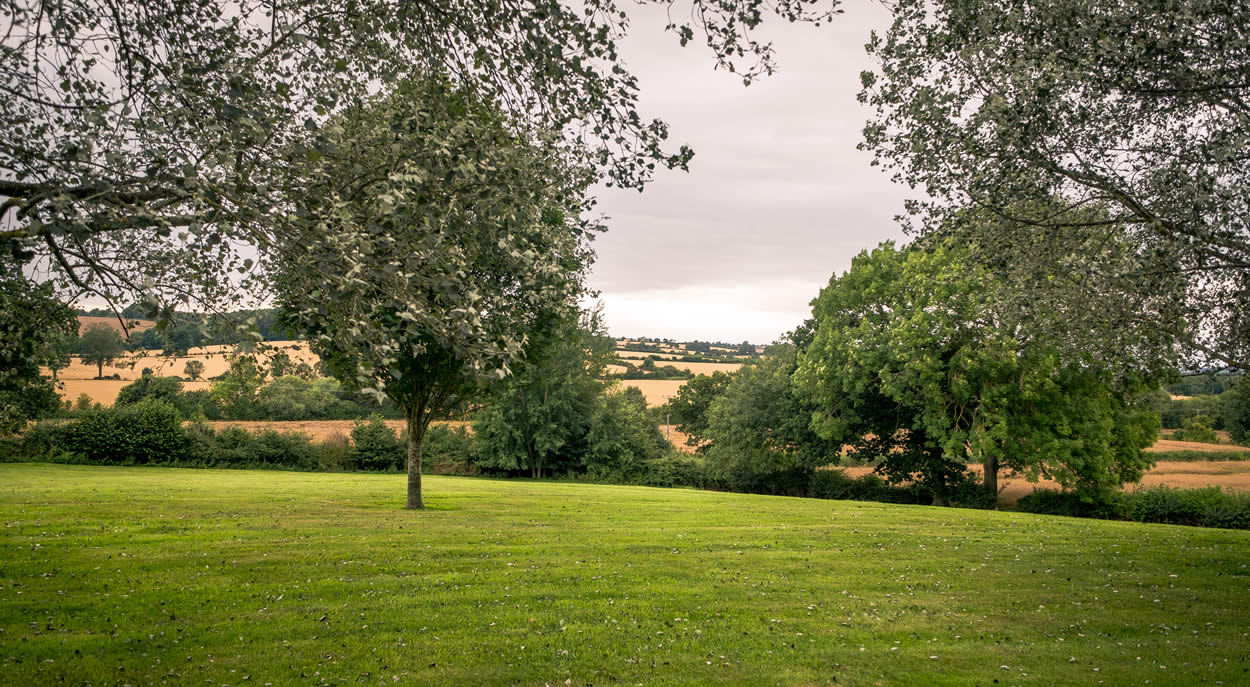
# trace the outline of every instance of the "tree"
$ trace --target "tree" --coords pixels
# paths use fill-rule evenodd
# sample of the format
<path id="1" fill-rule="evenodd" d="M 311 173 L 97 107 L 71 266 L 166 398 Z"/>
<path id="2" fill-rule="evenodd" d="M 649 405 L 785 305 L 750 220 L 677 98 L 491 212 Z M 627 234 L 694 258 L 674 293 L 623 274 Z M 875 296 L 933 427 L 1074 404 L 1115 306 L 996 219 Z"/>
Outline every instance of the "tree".
<path id="1" fill-rule="evenodd" d="M 283 350 L 278 350 L 270 355 L 268 373 L 271 378 L 277 378 L 294 374 L 295 366 L 287 352 Z"/>
<path id="2" fill-rule="evenodd" d="M 117 407 L 137 404 L 146 399 L 153 399 L 166 402 L 172 407 L 177 408 L 181 405 L 180 398 L 182 391 L 182 382 L 174 377 L 159 377 L 149 373 L 141 376 L 138 380 L 121 388 L 113 405 Z"/>
<path id="3" fill-rule="evenodd" d="M 81 334 L 78 344 L 78 349 L 84 363 L 96 363 L 98 370 L 97 379 L 103 378 L 102 368 L 104 364 L 111 364 L 125 352 L 125 343 L 116 329 L 104 323 L 97 323 L 90 326 Z"/>
<path id="4" fill-rule="evenodd" d="M 527 357 L 475 419 L 474 428 L 481 454 L 477 462 L 482 467 L 511 470 L 528 469 L 532 478 L 540 478 L 557 470 L 581 469 L 597 400 L 604 385 L 600 380 L 612 355 L 612 341 L 605 337 L 597 313 L 584 313 L 579 320 L 569 316 L 527 348 Z"/>
<path id="5" fill-rule="evenodd" d="M 706 453 L 709 470 L 733 488 L 762 493 L 804 493 L 811 470 L 838 462 L 842 444 L 822 438 L 811 427 L 811 418 L 817 407 L 797 390 L 791 378 L 797 366 L 798 347 L 788 341 L 770 346 L 764 358 L 756 363 L 744 366 L 711 403 L 706 413 L 706 432 L 711 444 Z"/>
<path id="6" fill-rule="evenodd" d="M 1001 220 L 973 226 L 981 247 L 973 256 L 985 265 L 997 261 L 1007 246 L 1011 259 L 1032 265 L 1036 278 L 1017 283 L 1021 299 L 1053 279 L 1096 277 L 1103 285 L 1085 293 L 1110 295 L 1074 312 L 1070 326 L 1093 332 L 1110 318 L 1117 327 L 1158 328 L 1184 342 L 1195 361 L 1250 369 L 1250 318 L 1243 304 L 1250 301 L 1250 205 L 1244 190 L 1250 183 L 1248 97 L 1250 93 L 1250 3 L 1195 0 L 1161 3 L 1138 0 L 1112 4 L 1082 0 L 1051 3 L 966 0 L 903 0 L 892 4 L 895 19 L 885 35 L 874 35 L 867 48 L 880 67 L 864 74 L 861 100 L 876 109 L 862 144 L 900 181 L 922 189 L 930 200 L 911 204 L 923 234 L 950 231 L 950 217 L 973 205 Z M 1128 269 L 1100 258 L 1074 274 L 1062 261 L 1072 254 L 1047 243 L 1097 245 L 1106 237 L 1125 242 L 1140 264 Z M 1176 303 L 1182 313 L 1119 306 L 1125 296 L 1170 295 L 1176 279 L 1188 290 Z M 1107 216 L 1091 219 L 1085 209 L 1103 207 Z"/>
<path id="7" fill-rule="evenodd" d="M 213 383 L 210 391 L 212 401 L 218 405 L 227 419 L 238 420 L 258 419 L 257 396 L 265 381 L 265 375 L 253 357 L 246 355 L 235 355 L 230 358 L 227 372 L 217 381 Z"/>
<path id="8" fill-rule="evenodd" d="M 39 365 L 57 360 L 63 355 L 56 350 L 58 344 L 74 334 L 77 328 L 77 320 L 72 310 L 53 298 L 49 286 L 30 283 L 22 274 L 18 265 L 6 257 L 0 256 L 0 310 L 0 436 L 21 430 L 28 421 L 52 413 L 61 406 L 53 381 L 41 375 Z"/>
<path id="9" fill-rule="evenodd" d="M 638 82 L 621 64 L 615 42 L 626 33 L 629 20 L 613 0 L 591 0 L 572 7 L 558 1 L 423 3 L 317 0 L 191 0 L 185 2 L 70 0 L 51 4 L 32 1 L 9 3 L 0 71 L 7 76 L 0 116 L 7 134 L 0 143 L 0 239 L 2 251 L 38 261 L 54 284 L 124 303 L 142 301 L 148 314 L 172 320 L 173 306 L 194 300 L 215 309 L 264 287 L 265 277 L 241 248 L 253 247 L 266 258 L 287 230 L 291 196 L 305 185 L 290 157 L 324 154 L 334 135 L 322 129 L 338 114 L 415 75 L 440 72 L 498 104 L 524 132 L 558 130 L 578 162 L 620 186 L 641 188 L 658 167 L 685 168 L 693 152 L 666 145 L 667 125 L 638 113 Z M 836 0 L 782 2 L 689 0 L 687 21 L 670 21 L 665 28 L 683 44 L 702 37 L 720 65 L 750 81 L 773 70 L 772 47 L 751 37 L 769 10 L 785 21 L 827 21 L 836 11 Z"/>
<path id="10" fill-rule="evenodd" d="M 825 438 L 850 445 L 859 454 L 877 456 L 877 469 L 893 482 L 916 480 L 932 491 L 936 503 L 947 503 L 969 479 L 965 466 L 970 461 L 982 462 L 986 497 L 997 498 L 997 471 L 1006 467 L 1033 479 L 1046 476 L 1090 498 L 1139 477 L 1150 462 L 1141 450 L 1157 436 L 1158 418 L 1149 408 L 1136 406 L 1137 397 L 1157 388 L 1161 375 L 1118 379 L 1091 360 L 1069 361 L 1044 339 L 1026 339 L 1012 309 L 1003 307 L 989 273 L 969 263 L 965 252 L 945 243 L 901 250 L 888 243 L 856 257 L 849 272 L 833 278 L 812 305 L 817 327 L 812 342 L 801 357 L 796 375 L 800 388 L 818 407 L 812 425 Z"/>
<path id="11" fill-rule="evenodd" d="M 707 431 L 708 425 L 707 412 L 713 401 L 722 395 L 733 379 L 733 375 L 719 370 L 709 375 L 698 375 L 679 388 L 676 394 L 667 401 L 665 408 L 671 420 L 679 431 L 687 435 L 687 445 L 698 447 L 699 452 L 705 452 L 710 445 Z"/>
<path id="12" fill-rule="evenodd" d="M 68 367 L 72 361 L 70 353 L 77 346 L 77 331 L 72 331 L 55 337 L 48 341 L 44 353 L 44 365 L 50 369 L 53 382 L 56 382 L 59 370 Z"/>
<path id="13" fill-rule="evenodd" d="M 483 382 L 506 378 L 531 337 L 554 325 L 582 292 L 582 278 L 592 255 L 584 242 L 596 226 L 581 219 L 584 191 L 593 177 L 564 160 L 558 148 L 512 134 L 501 113 L 478 94 L 432 79 L 410 82 L 342 115 L 328 128 L 333 134 L 332 151 L 311 162 L 297 230 L 285 238 L 279 283 L 282 307 L 337 379 L 392 400 L 404 410 L 408 431 L 408 508 L 422 508 L 421 475 L 423 437 L 430 421 L 476 392 Z"/>
<path id="14" fill-rule="evenodd" d="M 197 380 L 203 375 L 205 368 L 204 362 L 192 359 L 187 361 L 184 367 L 184 374 L 193 381 Z"/>
<path id="15" fill-rule="evenodd" d="M 645 396 L 635 386 L 617 390 L 614 385 L 601 391 L 595 399 L 585 442 L 585 452 L 581 457 L 581 466 L 594 478 L 636 483 L 644 476 L 647 462 L 660 457 L 671 446 L 647 416 Z"/>
<path id="16" fill-rule="evenodd" d="M 1224 425 L 1233 441 L 1240 443 L 1250 443 L 1250 380 L 1250 375 L 1242 374 L 1232 388 L 1221 395 Z"/>

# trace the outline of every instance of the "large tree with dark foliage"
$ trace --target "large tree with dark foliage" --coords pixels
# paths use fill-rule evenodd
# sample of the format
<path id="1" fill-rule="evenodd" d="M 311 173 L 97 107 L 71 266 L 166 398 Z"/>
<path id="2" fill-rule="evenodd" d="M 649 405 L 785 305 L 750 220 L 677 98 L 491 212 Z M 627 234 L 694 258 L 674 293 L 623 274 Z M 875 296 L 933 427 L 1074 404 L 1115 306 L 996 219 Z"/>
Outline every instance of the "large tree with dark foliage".
<path id="1" fill-rule="evenodd" d="M 256 271 L 253 250 L 266 257 L 282 246 L 293 199 L 306 185 L 300 160 L 325 154 L 336 137 L 324 128 L 337 114 L 415 75 L 440 73 L 476 92 L 506 113 L 517 134 L 557 130 L 557 144 L 573 162 L 620 186 L 642 188 L 657 167 L 684 168 L 693 153 L 683 146 L 669 147 L 665 122 L 645 118 L 638 108 L 638 83 L 618 59 L 617 43 L 629 26 L 628 15 L 612 0 L 590 0 L 572 5 L 557 0 L 418 2 L 403 0 L 267 0 L 159 2 L 152 0 L 66 0 L 54 3 L 17 0 L 0 16 L 0 210 L 0 250 L 32 265 L 38 280 L 123 304 L 144 301 L 148 315 L 171 316 L 173 306 L 190 303 L 221 309 L 262 289 L 265 274 Z M 750 80 L 773 70 L 772 48 L 751 35 L 769 13 L 788 21 L 823 21 L 837 12 L 837 0 L 690 0 L 674 8 L 666 28 L 679 42 L 704 41 L 718 64 Z"/>
<path id="2" fill-rule="evenodd" d="M 898 249 L 888 243 L 856 257 L 849 272 L 834 276 L 812 305 L 817 330 L 800 359 L 795 379 L 803 393 L 816 407 L 812 425 L 821 436 L 876 459 L 878 471 L 894 482 L 916 481 L 930 490 L 937 502 L 948 502 L 970 478 L 965 465 L 980 461 L 988 498 L 997 497 L 997 472 L 1004 467 L 1031 478 L 1048 477 L 1091 498 L 1138 478 L 1150 463 L 1141 450 L 1157 436 L 1158 416 L 1137 402 L 1139 395 L 1157 387 L 1160 374 L 1144 368 L 1135 376 L 1113 374 L 1092 358 L 1074 361 L 1045 339 L 1030 336 L 1031 328 L 1020 326 L 1019 313 L 996 296 L 1000 286 L 987 271 L 968 262 L 965 251 L 948 243 Z"/>
<path id="3" fill-rule="evenodd" d="M 1241 0 L 1120 1 L 900 0 L 891 4 L 894 20 L 887 32 L 874 35 L 867 48 L 880 65 L 863 75 L 862 100 L 875 110 L 862 144 L 899 180 L 923 191 L 926 199 L 911 204 L 922 233 L 948 233 L 959 225 L 950 219 L 971 205 L 997 218 L 973 224 L 975 259 L 988 265 L 1004 259 L 1026 266 L 1014 281 L 1021 300 L 1054 282 L 1066 282 L 1087 301 L 1068 324 L 1072 332 L 1095 331 L 1107 323 L 1118 328 L 1159 329 L 1185 343 L 1193 363 L 1250 369 L 1250 196 L 1250 4 Z M 1095 246 L 1108 241 L 1129 247 L 1133 260 L 1091 261 L 1084 270 L 1063 264 L 1074 245 Z M 1125 299 L 1169 297 L 1177 279 L 1186 287 L 1179 312 L 1126 306 Z M 1105 212 L 1091 218 L 1091 207 Z"/>
<path id="4" fill-rule="evenodd" d="M 0 342 L 0 436 L 18 431 L 30 420 L 51 413 L 59 407 L 60 401 L 52 380 L 41 373 L 40 366 L 64 355 L 58 348 L 60 343 L 75 333 L 79 324 L 72 310 L 52 297 L 50 287 L 32 285 L 21 275 L 19 266 L 11 259 L 0 256 Z"/>
<path id="5" fill-rule="evenodd" d="M 532 140 L 514 134 L 504 115 L 474 91 L 435 78 L 408 82 L 342 114 L 327 127 L 333 136 L 325 154 L 310 162 L 306 175 L 312 181 L 301 197 L 298 226 L 284 240 L 278 280 L 282 305 L 291 324 L 304 333 L 333 375 L 348 384 L 394 401 L 404 410 L 408 432 L 408 508 L 421 508 L 422 440 L 431 420 L 459 405 L 484 382 L 503 379 L 525 355 L 526 346 L 556 324 L 583 293 L 583 278 L 593 255 L 586 244 L 598 225 L 582 217 L 586 190 L 594 175 L 571 164 L 548 139 Z"/>

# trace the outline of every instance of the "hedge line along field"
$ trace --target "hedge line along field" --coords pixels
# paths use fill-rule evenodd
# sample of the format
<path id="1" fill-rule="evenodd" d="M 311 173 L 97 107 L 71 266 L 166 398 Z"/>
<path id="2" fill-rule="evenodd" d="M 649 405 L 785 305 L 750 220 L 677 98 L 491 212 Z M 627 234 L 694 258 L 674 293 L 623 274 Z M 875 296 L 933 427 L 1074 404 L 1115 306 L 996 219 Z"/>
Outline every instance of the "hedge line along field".
<path id="1" fill-rule="evenodd" d="M 597 485 L 426 477 L 427 511 L 403 511 L 403 475 L 324 474 L 0 464 L 0 684 L 475 684 L 1088 685 L 1247 684 L 1250 680 L 1250 533 L 978 511 Z"/>

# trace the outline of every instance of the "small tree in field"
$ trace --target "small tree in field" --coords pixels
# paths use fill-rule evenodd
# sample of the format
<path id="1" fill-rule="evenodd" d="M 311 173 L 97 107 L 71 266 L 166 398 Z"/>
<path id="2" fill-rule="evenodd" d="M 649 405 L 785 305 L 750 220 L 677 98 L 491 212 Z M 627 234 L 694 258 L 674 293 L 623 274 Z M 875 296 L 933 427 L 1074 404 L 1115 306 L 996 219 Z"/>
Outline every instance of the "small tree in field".
<path id="1" fill-rule="evenodd" d="M 100 323 L 91 326 L 80 336 L 79 347 L 84 362 L 97 364 L 97 380 L 103 377 L 102 369 L 104 364 L 110 364 L 125 351 L 125 343 L 117 330 L 106 324 Z"/>
<path id="2" fill-rule="evenodd" d="M 346 113 L 329 127 L 329 138 L 313 156 L 308 177 L 314 180 L 303 197 L 301 230 L 284 247 L 278 280 L 283 308 L 290 323 L 302 330 L 332 375 L 347 383 L 391 399 L 403 409 L 407 423 L 408 508 L 422 508 L 421 476 L 423 440 L 430 421 L 475 392 L 484 381 L 506 378 L 532 336 L 552 326 L 582 292 L 581 281 L 591 255 L 583 240 L 592 227 L 579 218 L 589 176 L 566 165 L 554 140 L 538 146 L 513 133 L 495 108 L 470 93 L 437 81 L 411 82 Z"/>
<path id="3" fill-rule="evenodd" d="M 205 368 L 204 363 L 198 360 L 188 360 L 184 367 L 184 374 L 193 381 L 198 380 L 203 373 Z"/>

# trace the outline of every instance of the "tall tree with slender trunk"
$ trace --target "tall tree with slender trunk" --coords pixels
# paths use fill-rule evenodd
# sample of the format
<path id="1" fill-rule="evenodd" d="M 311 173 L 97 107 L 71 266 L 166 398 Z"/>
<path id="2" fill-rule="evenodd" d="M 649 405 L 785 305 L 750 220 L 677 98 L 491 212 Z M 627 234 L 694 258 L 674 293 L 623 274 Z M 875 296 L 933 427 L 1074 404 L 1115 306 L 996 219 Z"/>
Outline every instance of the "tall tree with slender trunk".
<path id="1" fill-rule="evenodd" d="M 423 440 L 430 421 L 462 402 L 485 382 L 506 378 L 534 336 L 554 324 L 578 299 L 592 255 L 586 242 L 598 225 L 582 218 L 585 190 L 594 176 L 561 156 L 559 146 L 518 135 L 498 108 L 479 94 L 437 78 L 410 82 L 345 113 L 330 125 L 324 153 L 309 160 L 308 177 L 315 180 L 300 196 L 298 230 L 287 237 L 276 270 L 286 320 L 304 333 L 330 372 L 345 383 L 393 399 L 404 411 L 407 428 L 408 508 L 423 507 L 421 483 Z"/>

